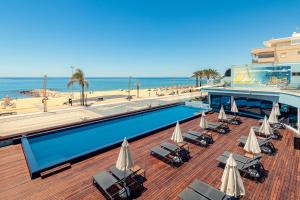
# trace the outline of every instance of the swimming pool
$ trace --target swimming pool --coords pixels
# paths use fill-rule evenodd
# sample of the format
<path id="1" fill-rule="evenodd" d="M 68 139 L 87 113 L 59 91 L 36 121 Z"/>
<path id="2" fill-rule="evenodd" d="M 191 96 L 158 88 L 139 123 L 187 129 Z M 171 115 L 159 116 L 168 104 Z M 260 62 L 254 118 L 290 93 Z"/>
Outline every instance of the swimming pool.
<path id="1" fill-rule="evenodd" d="M 124 137 L 131 139 L 154 132 L 154 131 L 171 125 L 178 121 L 186 120 L 195 116 L 195 114 L 204 110 L 205 109 L 189 107 L 182 105 L 174 105 L 162 108 L 111 119 L 83 126 L 51 131 L 44 134 L 40 134 L 32 136 L 23 137 L 21 140 L 28 167 L 32 177 L 47 169 L 99 150 L 121 143 Z"/>

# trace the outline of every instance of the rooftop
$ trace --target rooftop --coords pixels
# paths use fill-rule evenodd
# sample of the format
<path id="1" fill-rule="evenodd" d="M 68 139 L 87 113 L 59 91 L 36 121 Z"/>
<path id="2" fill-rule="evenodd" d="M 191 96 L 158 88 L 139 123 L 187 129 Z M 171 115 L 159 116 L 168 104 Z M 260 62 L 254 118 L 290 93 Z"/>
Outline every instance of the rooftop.
<path id="1" fill-rule="evenodd" d="M 215 143 L 206 149 L 189 143 L 192 159 L 178 168 L 173 168 L 167 164 L 149 155 L 150 148 L 158 144 L 162 141 L 170 139 L 173 127 L 136 141 L 130 144 L 133 155 L 136 163 L 146 170 L 147 180 L 144 185 L 147 188 L 139 199 L 178 199 L 177 195 L 189 184 L 196 178 L 201 180 L 211 185 L 216 188 L 220 187 L 223 168 L 218 167 L 218 163 L 215 159 L 226 150 L 242 154 L 244 154 L 243 148 L 238 146 L 238 138 L 242 135 L 248 135 L 250 126 L 258 124 L 258 120 L 242 117 L 243 123 L 239 126 L 230 125 L 231 131 L 226 135 L 213 134 Z M 109 166 L 114 165 L 117 159 L 119 148 L 106 152 L 74 164 L 70 169 L 61 172 L 44 179 L 38 178 L 31 181 L 23 153 L 21 144 L 0 148 L 0 199 L 104 199 L 103 195 L 92 183 L 92 175 L 108 168 Z M 279 141 L 273 141 L 274 146 L 278 149 L 278 153 L 274 156 L 263 155 L 262 162 L 265 168 L 269 171 L 268 176 L 263 183 L 259 183 L 244 177 L 242 178 L 246 189 L 246 196 L 242 199 L 300 199 L 300 151 L 294 150 L 293 145 L 293 133 L 287 129 L 282 131 L 283 139 Z M 198 130 L 199 119 L 195 119 L 187 122 L 181 125 L 182 131 L 193 130 Z M 218 114 L 211 114 L 206 117 L 210 121 L 216 121 Z"/>

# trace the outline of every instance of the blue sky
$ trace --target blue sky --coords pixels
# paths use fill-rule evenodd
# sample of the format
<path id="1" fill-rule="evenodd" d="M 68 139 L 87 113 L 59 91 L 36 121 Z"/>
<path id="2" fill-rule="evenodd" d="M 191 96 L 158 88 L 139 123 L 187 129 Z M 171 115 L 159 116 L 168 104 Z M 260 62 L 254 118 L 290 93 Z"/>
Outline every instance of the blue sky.
<path id="1" fill-rule="evenodd" d="M 25 0 L 0 0 L 0 76 L 41 76 L 45 74 L 52 76 L 69 76 L 71 65 L 82 68 L 88 76 L 188 76 L 195 70 L 207 67 L 215 68 L 221 71 L 234 64 L 242 64 L 251 62 L 250 49 L 262 46 L 262 41 L 276 37 L 287 37 L 300 26 L 300 1 L 291 0 L 287 1 L 237 0 L 184 0 L 180 1 L 172 0 L 128 0 L 124 1 L 104 0 Z"/>

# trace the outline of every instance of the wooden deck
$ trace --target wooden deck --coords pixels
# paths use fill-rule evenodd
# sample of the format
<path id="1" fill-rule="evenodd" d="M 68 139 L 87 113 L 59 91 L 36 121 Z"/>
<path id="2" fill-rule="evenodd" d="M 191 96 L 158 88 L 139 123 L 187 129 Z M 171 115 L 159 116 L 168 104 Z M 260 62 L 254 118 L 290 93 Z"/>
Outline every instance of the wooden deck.
<path id="1" fill-rule="evenodd" d="M 173 168 L 161 161 L 149 155 L 149 149 L 164 140 L 168 140 L 171 136 L 173 128 L 165 130 L 156 134 L 134 142 L 130 144 L 136 163 L 146 170 L 148 180 L 145 183 L 146 190 L 139 199 L 178 199 L 177 195 L 190 183 L 196 178 L 201 180 L 217 188 L 220 187 L 223 169 L 219 167 L 216 158 L 226 150 L 239 153 L 244 153 L 242 148 L 238 146 L 238 138 L 242 135 L 248 135 L 250 125 L 258 124 L 257 120 L 246 118 L 242 118 L 244 123 L 239 126 L 229 126 L 232 130 L 226 135 L 222 135 L 214 134 L 215 143 L 208 148 L 204 148 L 191 144 L 189 145 L 191 153 L 192 159 L 187 163 L 178 168 Z M 105 169 L 114 164 L 117 159 L 119 148 L 110 151 L 90 158 L 78 163 L 72 165 L 72 168 L 44 179 L 38 178 L 31 181 L 28 171 L 25 159 L 22 150 L 21 145 L 15 145 L 6 147 L 0 149 L 0 199 L 104 199 L 103 195 L 93 186 L 91 178 L 94 174 Z M 244 199 L 300 199 L 300 151 L 293 150 L 293 133 L 287 130 L 283 130 L 283 139 L 280 141 L 273 141 L 274 145 L 278 149 L 278 153 L 274 156 L 263 155 L 262 162 L 265 168 L 269 171 L 269 175 L 263 183 L 257 183 L 254 181 L 243 177 L 246 193 Z M 180 125 L 183 131 L 198 130 L 199 118 Z M 207 116 L 210 121 L 216 121 L 216 114 L 212 114 Z"/>

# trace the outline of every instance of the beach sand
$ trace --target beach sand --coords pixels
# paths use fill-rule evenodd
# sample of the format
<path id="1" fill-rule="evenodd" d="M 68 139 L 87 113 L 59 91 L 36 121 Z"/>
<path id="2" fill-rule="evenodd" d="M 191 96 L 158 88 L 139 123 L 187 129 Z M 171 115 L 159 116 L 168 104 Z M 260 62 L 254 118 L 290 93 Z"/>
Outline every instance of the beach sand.
<path id="1" fill-rule="evenodd" d="M 0 108 L 0 113 L 11 112 L 15 112 L 19 114 L 38 112 L 43 112 L 44 106 L 42 102 L 43 97 L 32 97 L 30 98 L 26 98 L 22 99 L 12 100 L 12 103 L 15 103 L 15 107 L 8 106 L 7 108 Z M 127 101 L 126 98 L 129 93 L 125 90 L 113 90 L 111 91 L 100 91 L 88 92 L 86 93 L 88 98 L 93 98 L 94 96 L 94 101 L 88 101 L 88 104 L 92 105 L 95 104 L 100 104 L 104 102 L 122 102 Z M 139 89 L 139 99 L 147 98 L 152 97 L 157 97 L 160 95 L 164 96 L 169 95 L 173 92 L 177 96 L 177 89 L 179 94 L 184 93 L 189 93 L 190 88 L 175 88 L 156 89 L 151 89 L 150 93 L 147 89 Z M 66 108 L 72 107 L 67 103 L 71 96 L 71 92 L 67 93 L 57 92 L 59 97 L 48 97 L 47 103 L 47 107 L 48 111 Z M 73 106 L 79 106 L 80 92 L 74 92 L 73 94 L 75 103 L 74 102 Z M 129 94 L 133 96 L 133 99 L 137 99 L 137 90 L 131 90 Z M 104 101 L 96 101 L 95 98 L 98 97 L 104 97 Z M 117 95 L 119 96 L 111 97 L 113 95 Z M 1 99 L 0 104 L 4 102 Z"/>

